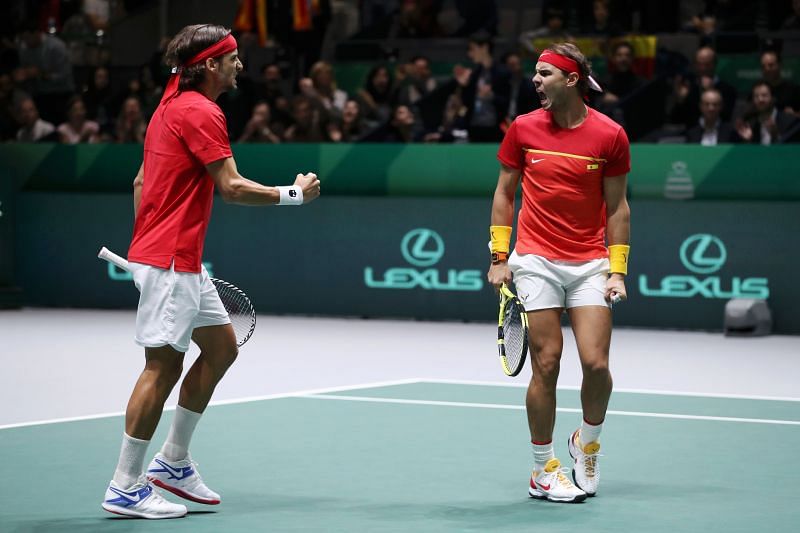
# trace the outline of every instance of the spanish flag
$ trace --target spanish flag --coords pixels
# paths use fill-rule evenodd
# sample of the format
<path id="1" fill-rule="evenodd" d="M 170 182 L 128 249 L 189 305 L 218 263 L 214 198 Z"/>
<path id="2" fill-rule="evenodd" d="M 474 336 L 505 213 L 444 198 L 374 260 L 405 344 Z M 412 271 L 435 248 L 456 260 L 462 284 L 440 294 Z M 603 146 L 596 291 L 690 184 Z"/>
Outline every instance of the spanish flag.
<path id="1" fill-rule="evenodd" d="M 296 31 L 307 31 L 312 29 L 312 0 L 292 0 L 293 28 Z"/>
<path id="2" fill-rule="evenodd" d="M 263 47 L 266 43 L 268 34 L 267 31 L 267 0 L 239 0 L 239 5 L 236 16 L 234 20 L 233 28 L 240 31 L 257 31 L 259 38 L 259 45 Z"/>

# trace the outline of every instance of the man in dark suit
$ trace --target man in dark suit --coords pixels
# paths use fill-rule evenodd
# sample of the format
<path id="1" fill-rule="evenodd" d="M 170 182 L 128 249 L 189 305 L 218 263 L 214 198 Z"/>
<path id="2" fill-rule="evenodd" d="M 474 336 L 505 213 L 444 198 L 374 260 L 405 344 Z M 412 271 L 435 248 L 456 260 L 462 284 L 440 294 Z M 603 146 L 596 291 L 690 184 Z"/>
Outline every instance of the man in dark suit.
<path id="1" fill-rule="evenodd" d="M 699 123 L 686 132 L 686 143 L 710 146 L 727 143 L 740 143 L 741 139 L 732 124 L 721 119 L 722 103 L 722 96 L 718 90 L 712 88 L 703 91 L 699 105 L 701 116 Z"/>
<path id="2" fill-rule="evenodd" d="M 737 91 L 732 85 L 720 79 L 716 74 L 716 53 L 712 48 L 705 46 L 697 50 L 695 57 L 693 74 L 685 76 L 676 76 L 673 95 L 674 104 L 669 115 L 669 122 L 675 124 L 685 124 L 688 129 L 696 124 L 700 116 L 699 111 L 700 96 L 703 91 L 710 88 L 716 88 L 722 97 L 722 104 L 721 119 L 726 120 L 731 120 L 737 96 Z"/>
<path id="3" fill-rule="evenodd" d="M 737 132 L 747 143 L 766 145 L 800 141 L 800 121 L 794 116 L 776 108 L 771 86 L 765 81 L 759 81 L 753 87 L 751 95 L 751 110 L 737 125 Z"/>

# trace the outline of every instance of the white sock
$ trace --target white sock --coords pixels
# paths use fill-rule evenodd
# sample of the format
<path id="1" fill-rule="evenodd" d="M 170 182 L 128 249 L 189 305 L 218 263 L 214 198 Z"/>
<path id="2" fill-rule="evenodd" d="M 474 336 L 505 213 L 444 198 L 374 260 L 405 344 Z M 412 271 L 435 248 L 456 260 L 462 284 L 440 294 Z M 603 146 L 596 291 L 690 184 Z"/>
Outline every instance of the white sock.
<path id="1" fill-rule="evenodd" d="M 202 414 L 188 410 L 178 405 L 176 408 L 174 418 L 166 440 L 161 450 L 161 452 L 168 461 L 179 461 L 187 458 L 189 445 L 196 426 Z"/>
<path id="2" fill-rule="evenodd" d="M 549 460 L 554 458 L 554 453 L 552 441 L 542 444 L 532 443 L 532 446 L 534 458 L 534 470 L 537 472 L 544 470 L 546 464 Z"/>
<path id="3" fill-rule="evenodd" d="M 581 446 L 594 442 L 598 441 L 602 430 L 603 425 L 602 421 L 599 425 L 594 425 L 590 424 L 583 420 L 580 431 L 579 438 Z"/>
<path id="4" fill-rule="evenodd" d="M 116 485 L 125 491 L 136 484 L 143 473 L 143 465 L 145 457 L 150 441 L 137 439 L 129 436 L 124 432 L 118 464 L 113 479 Z"/>

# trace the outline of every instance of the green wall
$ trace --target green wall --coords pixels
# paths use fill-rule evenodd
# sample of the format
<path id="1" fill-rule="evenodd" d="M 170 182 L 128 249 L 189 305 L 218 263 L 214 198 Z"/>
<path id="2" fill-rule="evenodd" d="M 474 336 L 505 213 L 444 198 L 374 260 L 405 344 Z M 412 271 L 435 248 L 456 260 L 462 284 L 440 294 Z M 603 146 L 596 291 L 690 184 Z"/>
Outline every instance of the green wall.
<path id="1" fill-rule="evenodd" d="M 257 181 L 273 184 L 292 182 L 297 172 L 314 171 L 319 175 L 327 195 L 454 196 L 485 197 L 494 191 L 499 167 L 495 156 L 498 146 L 490 144 L 455 145 L 399 144 L 307 144 L 263 145 L 248 144 L 233 146 L 240 173 Z M 717 146 L 633 144 L 632 149 L 632 170 L 629 176 L 630 195 L 635 199 L 692 198 L 697 199 L 800 200 L 800 147 L 794 145 L 762 146 Z M 30 145 L 8 144 L 0 146 L 3 178 L 15 180 L 25 191 L 110 192 L 128 193 L 142 158 L 142 145 Z"/>

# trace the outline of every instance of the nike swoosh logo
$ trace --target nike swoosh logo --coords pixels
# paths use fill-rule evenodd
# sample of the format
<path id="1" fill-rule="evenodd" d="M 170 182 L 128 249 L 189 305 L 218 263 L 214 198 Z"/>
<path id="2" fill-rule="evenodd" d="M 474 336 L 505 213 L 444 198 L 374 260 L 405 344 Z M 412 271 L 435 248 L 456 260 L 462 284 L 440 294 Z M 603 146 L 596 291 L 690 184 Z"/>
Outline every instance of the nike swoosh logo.
<path id="1" fill-rule="evenodd" d="M 149 486 L 139 493 L 139 491 L 132 493 L 127 493 L 119 489 L 115 489 L 114 487 L 109 487 L 111 491 L 134 504 L 139 502 L 143 497 L 147 497 L 151 491 Z M 141 493 L 144 492 L 144 494 Z"/>
<path id="2" fill-rule="evenodd" d="M 532 164 L 536 164 L 536 163 L 544 161 L 546 159 L 532 159 L 531 162 Z"/>
<path id="3" fill-rule="evenodd" d="M 156 459 L 156 461 L 163 469 L 169 473 L 171 477 L 180 480 L 191 475 L 193 473 L 193 469 L 191 467 L 187 467 L 176 469 L 172 467 L 164 462 L 160 460 Z M 156 470 L 150 470 L 150 472 L 154 472 Z"/>
<path id="4" fill-rule="evenodd" d="M 550 485 L 537 484 L 537 482 L 533 479 L 531 479 L 531 484 L 534 489 L 541 488 L 541 489 L 546 491 L 550 489 Z"/>

